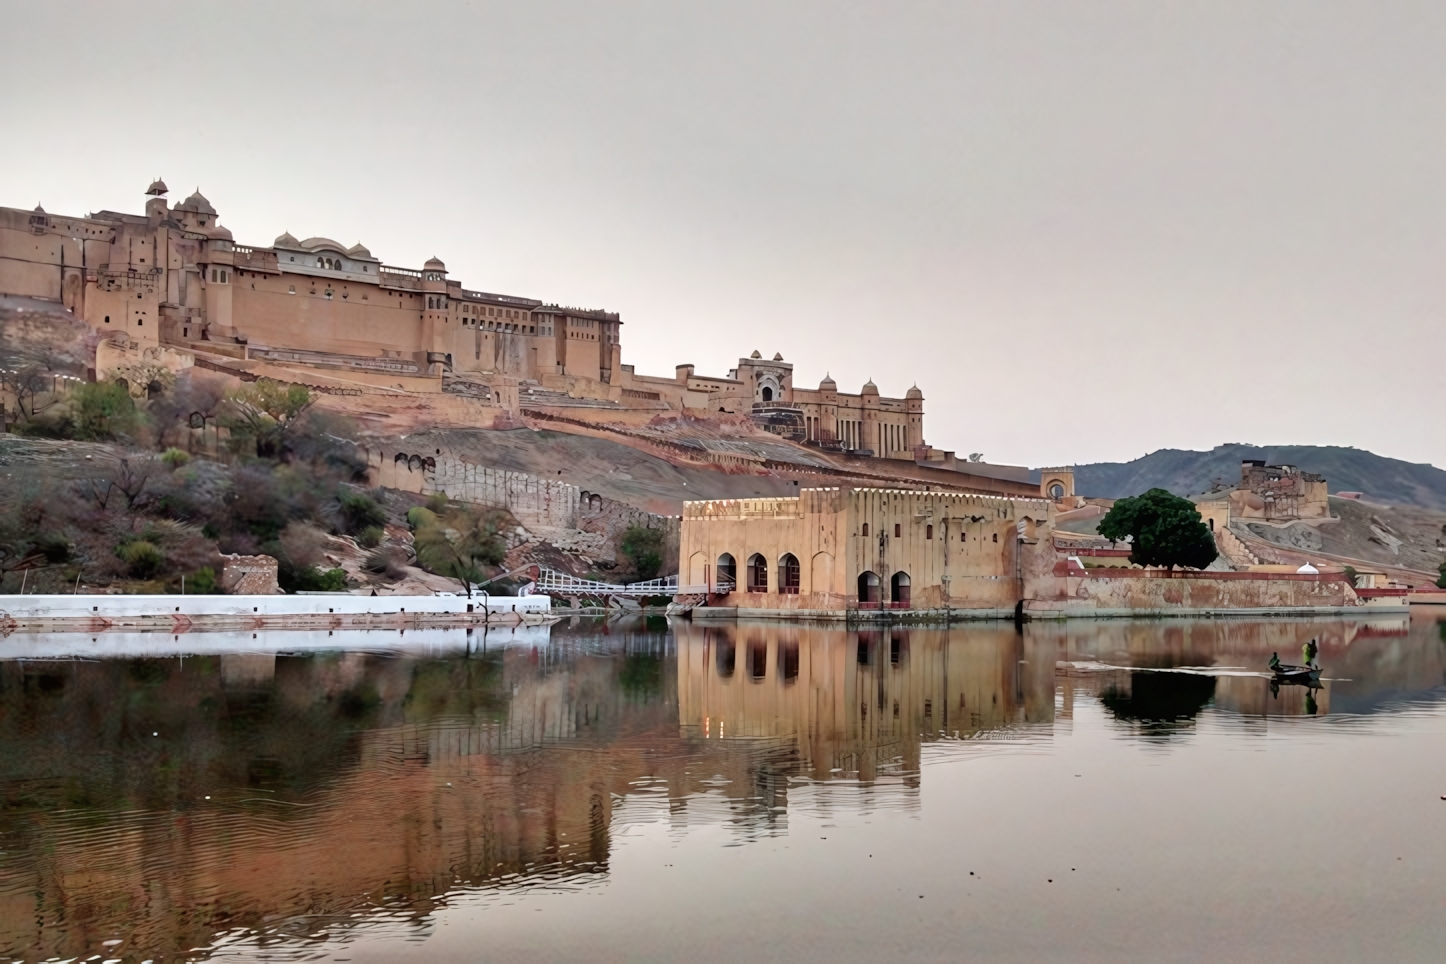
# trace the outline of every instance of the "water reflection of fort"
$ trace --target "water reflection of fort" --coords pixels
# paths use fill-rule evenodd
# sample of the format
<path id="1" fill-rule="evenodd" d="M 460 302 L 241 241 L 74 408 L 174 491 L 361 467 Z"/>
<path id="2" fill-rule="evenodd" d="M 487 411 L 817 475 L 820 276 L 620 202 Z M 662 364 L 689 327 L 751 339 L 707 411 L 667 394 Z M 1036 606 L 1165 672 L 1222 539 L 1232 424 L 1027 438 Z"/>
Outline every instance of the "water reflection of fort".
<path id="1" fill-rule="evenodd" d="M 1352 681 L 1322 692 L 1320 712 L 1367 711 L 1396 695 L 1443 685 L 1443 646 L 1435 628 L 1335 623 L 1100 623 L 849 632 L 796 625 L 673 625 L 673 633 L 563 634 L 547 646 L 420 655 L 361 653 L 0 661 L 0 949 L 27 956 L 89 956 L 107 939 L 126 938 L 123 948 L 173 955 L 252 927 L 305 944 L 307 935 L 351 927 L 357 915 L 425 927 L 431 910 L 459 888 L 544 887 L 604 880 L 619 819 L 722 823 L 747 836 L 776 832 L 791 808 L 916 806 L 922 761 L 935 743 L 958 747 L 1012 733 L 1048 733 L 1056 712 L 1072 715 L 1075 699 L 1113 687 L 1125 721 L 1140 690 L 1129 670 L 1077 675 L 1069 666 L 1094 662 L 1133 667 L 1262 666 L 1271 651 L 1296 654 L 1305 637 L 1320 637 L 1324 662 Z M 1214 706 L 1251 715 L 1303 712 L 1271 698 L 1260 677 L 1217 677 L 1208 696 Z"/>

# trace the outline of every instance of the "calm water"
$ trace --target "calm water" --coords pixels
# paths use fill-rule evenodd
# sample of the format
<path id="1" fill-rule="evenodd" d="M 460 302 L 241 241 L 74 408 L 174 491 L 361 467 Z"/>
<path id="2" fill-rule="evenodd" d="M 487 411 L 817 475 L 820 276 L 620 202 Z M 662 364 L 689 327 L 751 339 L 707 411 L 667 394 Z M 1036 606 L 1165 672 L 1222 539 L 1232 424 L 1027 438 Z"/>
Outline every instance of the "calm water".
<path id="1" fill-rule="evenodd" d="M 14 959 L 443 961 L 549 959 L 1443 960 L 1446 944 L 1446 632 L 1432 619 L 1356 622 L 1107 622 L 860 633 L 766 624 L 592 623 L 482 637 L 458 632 L 7 638 L 0 644 L 0 947 Z M 1273 650 L 1292 662 L 1308 637 L 1322 638 L 1322 687 L 1272 687 L 1260 673 Z"/>

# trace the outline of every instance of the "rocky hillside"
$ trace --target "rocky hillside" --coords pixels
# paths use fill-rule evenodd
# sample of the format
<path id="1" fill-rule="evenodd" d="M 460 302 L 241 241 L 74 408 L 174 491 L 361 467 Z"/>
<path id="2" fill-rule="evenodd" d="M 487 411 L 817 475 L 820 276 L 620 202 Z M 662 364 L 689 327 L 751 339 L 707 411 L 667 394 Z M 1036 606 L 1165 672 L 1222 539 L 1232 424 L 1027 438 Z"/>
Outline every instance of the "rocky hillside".
<path id="1" fill-rule="evenodd" d="M 1429 464 L 1415 464 L 1348 447 L 1322 446 L 1256 446 L 1232 443 L 1205 452 L 1163 449 L 1127 463 L 1096 463 L 1076 466 L 1076 490 L 1083 496 L 1120 499 L 1158 486 L 1184 496 L 1207 492 L 1217 480 L 1231 486 L 1238 480 L 1241 460 L 1262 459 L 1272 464 L 1288 464 L 1326 476 L 1331 492 L 1362 491 L 1371 501 L 1446 511 L 1446 472 Z"/>

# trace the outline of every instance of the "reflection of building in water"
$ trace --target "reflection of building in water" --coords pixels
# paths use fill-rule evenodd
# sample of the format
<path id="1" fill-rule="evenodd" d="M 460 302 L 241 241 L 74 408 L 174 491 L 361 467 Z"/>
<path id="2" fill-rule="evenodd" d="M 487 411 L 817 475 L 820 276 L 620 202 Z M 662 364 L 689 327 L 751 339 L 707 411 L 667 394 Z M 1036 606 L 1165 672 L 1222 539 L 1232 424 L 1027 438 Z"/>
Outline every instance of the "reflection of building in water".
<path id="1" fill-rule="evenodd" d="M 983 731 L 1050 721 L 1053 717 L 1054 652 L 1037 647 L 1010 627 L 971 628 L 967 634 L 944 630 L 895 627 L 862 632 L 808 625 L 724 624 L 706 626 L 684 623 L 678 629 L 679 718 L 685 732 L 709 741 L 786 737 L 796 741 L 799 766 L 821 781 L 839 775 L 868 782 L 891 776 L 917 787 L 921 742 L 947 737 L 968 737 Z"/>
<path id="2" fill-rule="evenodd" d="M 558 659 L 559 646 L 439 659 L 412 659 L 360 654 L 0 663 L 0 785 L 10 806 L 0 821 L 8 845 L 0 873 L 0 946 L 75 957 L 120 932 L 134 951 L 177 954 L 209 943 L 219 932 L 307 914 L 305 934 L 332 913 L 340 924 L 356 909 L 381 907 L 425 914 L 453 887 L 606 871 L 612 803 L 637 779 L 656 772 L 655 737 L 677 742 L 670 666 L 657 639 L 653 646 Z"/>

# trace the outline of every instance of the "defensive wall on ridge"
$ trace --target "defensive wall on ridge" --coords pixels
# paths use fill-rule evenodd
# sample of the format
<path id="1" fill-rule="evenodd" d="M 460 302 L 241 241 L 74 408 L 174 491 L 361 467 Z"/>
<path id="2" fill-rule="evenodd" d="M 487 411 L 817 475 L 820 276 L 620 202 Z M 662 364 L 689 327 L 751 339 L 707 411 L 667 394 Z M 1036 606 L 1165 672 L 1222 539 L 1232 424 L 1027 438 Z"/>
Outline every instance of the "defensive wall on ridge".
<path id="1" fill-rule="evenodd" d="M 507 510 L 526 528 L 579 530 L 604 537 L 606 545 L 615 549 L 626 531 L 634 525 L 663 532 L 663 571 L 677 572 L 680 519 L 651 513 L 568 483 L 544 479 L 524 473 L 485 466 L 457 456 L 442 448 L 419 451 L 388 447 L 365 448 L 371 484 L 424 495 L 439 493 L 458 501 Z"/>

